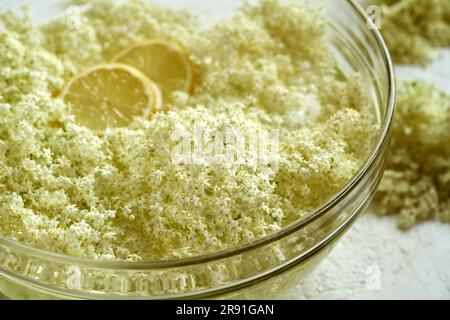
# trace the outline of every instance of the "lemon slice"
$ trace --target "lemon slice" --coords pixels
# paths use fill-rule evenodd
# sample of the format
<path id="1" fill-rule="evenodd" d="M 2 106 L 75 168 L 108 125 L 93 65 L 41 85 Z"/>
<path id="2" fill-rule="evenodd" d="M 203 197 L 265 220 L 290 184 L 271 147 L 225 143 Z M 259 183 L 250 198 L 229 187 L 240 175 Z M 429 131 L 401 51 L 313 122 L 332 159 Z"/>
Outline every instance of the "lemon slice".
<path id="1" fill-rule="evenodd" d="M 95 131 L 102 131 L 108 128 L 123 127 L 127 126 L 135 116 L 147 117 L 153 112 L 161 107 L 161 94 L 157 86 L 144 74 L 131 66 L 117 63 L 105 64 L 96 66 L 76 76 L 68 82 L 62 93 L 63 99 L 72 104 L 72 109 L 78 123 Z"/>
<path id="2" fill-rule="evenodd" d="M 170 102 L 171 94 L 175 91 L 184 91 L 192 95 L 194 88 L 194 74 L 192 65 L 185 51 L 179 46 L 166 40 L 158 39 L 153 39 L 134 44 L 117 55 L 113 59 L 114 62 L 118 62 L 130 65 L 140 70 L 156 83 L 162 92 L 164 102 Z"/>

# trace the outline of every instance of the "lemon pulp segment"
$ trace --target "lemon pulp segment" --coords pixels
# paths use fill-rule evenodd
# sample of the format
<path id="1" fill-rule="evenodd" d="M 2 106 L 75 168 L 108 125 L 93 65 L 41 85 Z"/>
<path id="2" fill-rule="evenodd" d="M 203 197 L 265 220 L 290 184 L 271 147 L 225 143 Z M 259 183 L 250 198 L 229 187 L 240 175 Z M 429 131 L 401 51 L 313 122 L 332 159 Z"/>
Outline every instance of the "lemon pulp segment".
<path id="1" fill-rule="evenodd" d="M 113 58 L 113 61 L 130 65 L 140 70 L 157 84 L 161 91 L 164 102 L 170 102 L 173 91 L 183 91 L 192 94 L 194 90 L 194 74 L 192 65 L 186 53 L 180 46 L 165 40 L 157 39 L 153 39 L 135 44 L 126 49 Z"/>
<path id="2" fill-rule="evenodd" d="M 96 66 L 74 77 L 66 86 L 61 96 L 72 105 L 72 111 L 76 118 L 76 121 L 81 125 L 96 131 L 104 130 L 108 128 L 123 127 L 129 125 L 133 118 L 139 116 L 147 117 L 162 104 L 158 87 L 140 71 L 130 66 L 117 63 Z"/>

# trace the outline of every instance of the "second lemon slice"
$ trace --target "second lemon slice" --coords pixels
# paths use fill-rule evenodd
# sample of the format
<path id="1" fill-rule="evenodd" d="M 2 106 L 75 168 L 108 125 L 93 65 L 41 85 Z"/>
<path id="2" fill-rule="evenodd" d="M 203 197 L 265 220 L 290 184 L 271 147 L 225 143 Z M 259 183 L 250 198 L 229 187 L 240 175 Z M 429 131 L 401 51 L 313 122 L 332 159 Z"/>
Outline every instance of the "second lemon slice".
<path id="1" fill-rule="evenodd" d="M 128 64 L 140 70 L 156 83 L 161 90 L 164 102 L 170 102 L 171 94 L 175 91 L 184 91 L 192 95 L 194 88 L 194 74 L 191 62 L 183 49 L 179 46 L 166 40 L 158 39 L 152 39 L 135 44 L 126 49 L 113 58 L 113 61 Z"/>
<path id="2" fill-rule="evenodd" d="M 124 127 L 128 125 L 134 117 L 146 117 L 159 108 L 161 104 L 161 95 L 157 86 L 144 74 L 140 71 L 128 65 L 116 63 L 104 64 L 96 66 L 76 76 L 67 84 L 62 93 L 63 99 L 72 104 L 72 109 L 78 123 L 95 131 L 102 131 L 108 128 Z"/>

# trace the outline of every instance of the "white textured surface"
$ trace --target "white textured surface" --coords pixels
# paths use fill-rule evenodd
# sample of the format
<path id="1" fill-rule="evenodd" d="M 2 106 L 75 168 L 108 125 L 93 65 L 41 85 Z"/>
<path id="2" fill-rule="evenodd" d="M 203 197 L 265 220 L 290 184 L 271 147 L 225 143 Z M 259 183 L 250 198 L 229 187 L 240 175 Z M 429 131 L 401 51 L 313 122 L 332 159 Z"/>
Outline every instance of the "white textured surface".
<path id="1" fill-rule="evenodd" d="M 283 297 L 291 299 L 445 299 L 450 299 L 450 225 L 446 225 L 433 221 L 425 222 L 406 232 L 399 231 L 392 217 L 380 219 L 368 211 L 338 243 L 331 253 L 310 275 Z M 424 79 L 431 82 L 435 82 L 440 88 L 450 92 L 450 49 L 439 50 L 438 56 L 427 68 L 409 67 L 402 67 L 397 69 L 398 79 Z"/>
<path id="2" fill-rule="evenodd" d="M 328 257 L 306 278 L 289 291 L 283 298 L 294 299 L 450 299 L 450 226 L 441 224 L 437 222 L 426 222 L 407 232 L 400 231 L 396 228 L 395 221 L 391 218 L 380 219 L 368 211 L 338 243 Z"/>

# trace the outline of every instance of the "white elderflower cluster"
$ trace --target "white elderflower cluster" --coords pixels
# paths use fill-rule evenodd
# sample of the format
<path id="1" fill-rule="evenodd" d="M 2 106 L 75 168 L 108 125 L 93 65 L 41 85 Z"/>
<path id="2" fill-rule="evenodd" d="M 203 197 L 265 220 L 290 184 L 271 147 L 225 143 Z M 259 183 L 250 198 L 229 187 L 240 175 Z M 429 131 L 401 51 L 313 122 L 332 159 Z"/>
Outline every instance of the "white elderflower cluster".
<path id="1" fill-rule="evenodd" d="M 432 218 L 445 222 L 450 223 L 450 95 L 423 81 L 404 81 L 399 84 L 397 115 L 394 125 L 393 137 L 390 160 L 379 189 L 378 196 L 381 205 L 380 215 L 397 214 L 399 227 L 406 229 L 410 228 L 419 221 Z"/>
<path id="2" fill-rule="evenodd" d="M 255 4 L 246 4 L 231 18 L 206 29 L 193 14 L 159 7 L 146 1 L 132 0 L 119 5 L 109 1 L 95 1 L 80 13 L 80 22 L 77 28 L 70 27 L 63 18 L 42 26 L 34 26 L 27 14 L 23 17 L 8 13 L 1 15 L 4 27 L 0 37 L 0 235 L 49 251 L 80 257 L 107 260 L 167 259 L 200 255 L 246 243 L 275 232 L 320 205 L 341 188 L 356 172 L 366 158 L 378 130 L 358 75 L 344 80 L 338 73 L 335 61 L 326 44 L 324 22 L 319 11 L 302 2 L 286 3 L 273 0 L 263 0 Z M 57 96 L 70 77 L 95 64 L 109 61 L 112 56 L 135 41 L 158 37 L 181 43 L 194 65 L 197 82 L 194 96 L 175 91 L 167 112 L 159 112 L 149 119 L 137 119 L 127 128 L 108 130 L 101 136 L 76 124 L 70 108 Z M 173 161 L 173 151 L 180 141 L 172 136 L 179 126 L 190 130 L 200 120 L 208 132 L 217 132 L 230 127 L 256 131 L 277 130 L 279 139 L 277 163 L 244 160 L 233 164 L 213 163 L 206 165 Z"/>

